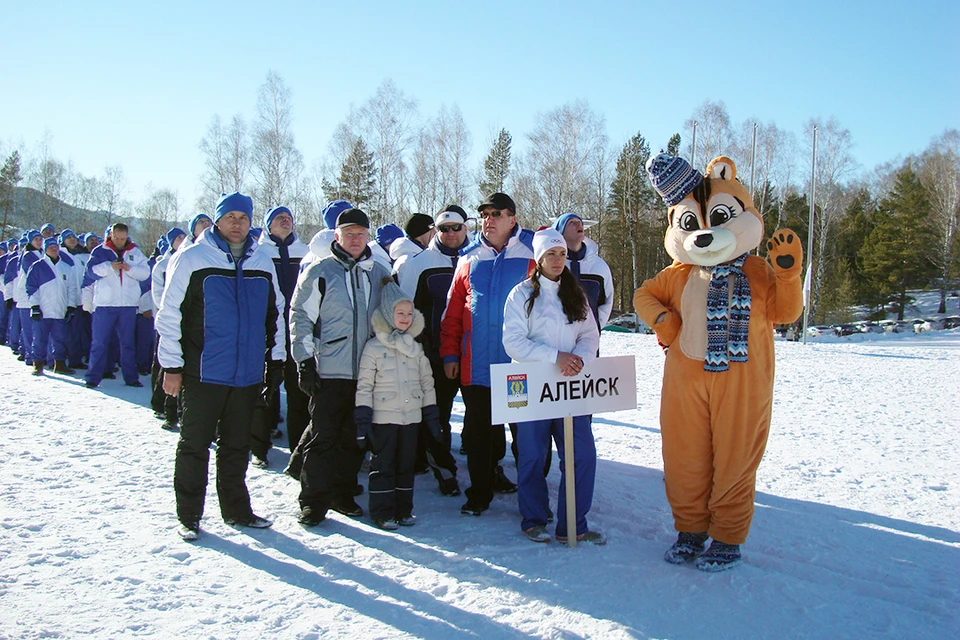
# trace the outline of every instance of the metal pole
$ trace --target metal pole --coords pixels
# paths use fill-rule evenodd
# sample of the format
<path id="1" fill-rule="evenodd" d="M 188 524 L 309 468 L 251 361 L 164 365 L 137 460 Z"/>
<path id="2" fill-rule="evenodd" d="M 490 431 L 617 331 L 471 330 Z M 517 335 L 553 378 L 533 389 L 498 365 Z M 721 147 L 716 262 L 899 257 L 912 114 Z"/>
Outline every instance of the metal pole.
<path id="1" fill-rule="evenodd" d="M 568 547 L 577 547 L 577 539 L 575 477 L 573 428 L 573 416 L 565 416 L 564 421 L 564 438 L 565 458 L 564 462 L 565 476 L 567 542 Z"/>
<path id="2" fill-rule="evenodd" d="M 698 122 L 694 120 L 693 125 L 692 141 L 691 150 L 691 156 L 690 163 L 692 167 L 696 168 L 695 160 L 696 150 L 696 138 Z"/>
<path id="3" fill-rule="evenodd" d="M 750 182 L 751 197 L 756 199 L 755 176 L 755 162 L 756 154 L 757 134 L 758 128 L 756 123 L 754 123 L 753 128 L 752 144 L 751 161 Z"/>
<path id="4" fill-rule="evenodd" d="M 806 273 L 810 276 L 804 284 L 808 285 L 812 288 L 812 270 L 814 222 L 815 207 L 817 153 L 818 127 L 814 125 L 813 132 L 811 174 L 811 189 L 808 224 L 807 255 L 807 266 Z M 805 291 L 806 295 L 804 310 L 803 335 L 803 343 L 806 344 L 809 319 L 809 304 L 812 291 Z"/>

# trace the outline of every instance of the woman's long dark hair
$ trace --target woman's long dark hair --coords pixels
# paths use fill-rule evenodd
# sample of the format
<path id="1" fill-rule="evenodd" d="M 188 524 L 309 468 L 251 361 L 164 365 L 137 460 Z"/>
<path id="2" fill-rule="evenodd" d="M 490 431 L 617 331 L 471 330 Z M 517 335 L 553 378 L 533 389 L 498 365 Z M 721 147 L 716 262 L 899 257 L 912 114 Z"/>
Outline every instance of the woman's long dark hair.
<path id="1" fill-rule="evenodd" d="M 565 265 L 559 279 L 558 297 L 561 302 L 562 308 L 569 324 L 586 320 L 588 308 L 586 294 L 579 283 L 570 271 Z M 530 318 L 535 301 L 540 296 L 540 278 L 542 274 L 539 263 L 533 270 L 530 276 L 533 291 L 526 304 L 526 316 Z"/>

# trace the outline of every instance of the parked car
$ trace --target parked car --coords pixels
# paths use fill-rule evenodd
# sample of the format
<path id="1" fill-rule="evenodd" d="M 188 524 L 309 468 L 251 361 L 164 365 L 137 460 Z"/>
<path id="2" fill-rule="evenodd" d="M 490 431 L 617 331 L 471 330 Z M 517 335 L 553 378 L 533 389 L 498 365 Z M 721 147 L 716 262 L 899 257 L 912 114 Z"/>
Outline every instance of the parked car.
<path id="1" fill-rule="evenodd" d="M 922 322 L 914 324 L 914 330 L 918 333 L 933 330 L 942 330 L 944 327 L 944 323 L 942 319 L 930 318 L 920 321 Z"/>
<path id="2" fill-rule="evenodd" d="M 861 333 L 860 329 L 857 325 L 853 324 L 842 324 L 834 326 L 834 332 L 836 336 L 841 337 Z"/>
<path id="3" fill-rule="evenodd" d="M 943 318 L 943 329 L 951 329 L 955 328 L 960 327 L 960 316 L 950 316 Z"/>
<path id="4" fill-rule="evenodd" d="M 808 337 L 818 337 L 829 334 L 832 330 L 832 327 L 820 325 L 815 326 L 808 326 L 807 331 Z"/>
<path id="5" fill-rule="evenodd" d="M 859 331 L 863 333 L 884 333 L 884 328 L 880 326 L 878 322 L 864 321 L 857 324 Z"/>

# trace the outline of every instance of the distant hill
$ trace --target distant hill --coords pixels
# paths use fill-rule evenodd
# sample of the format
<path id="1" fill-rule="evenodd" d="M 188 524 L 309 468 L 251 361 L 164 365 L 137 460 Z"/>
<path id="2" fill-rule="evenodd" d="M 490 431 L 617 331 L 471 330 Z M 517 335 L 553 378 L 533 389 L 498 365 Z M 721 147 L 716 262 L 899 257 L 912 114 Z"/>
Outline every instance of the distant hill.
<path id="1" fill-rule="evenodd" d="M 29 187 L 16 187 L 14 193 L 15 205 L 7 220 L 7 228 L 2 235 L 9 237 L 22 230 L 39 227 L 48 222 L 53 223 L 58 231 L 68 227 L 78 233 L 93 231 L 102 236 L 105 227 L 120 218 L 112 219 L 107 211 L 93 211 L 76 207 Z M 0 224 L 4 214 L 0 212 Z"/>

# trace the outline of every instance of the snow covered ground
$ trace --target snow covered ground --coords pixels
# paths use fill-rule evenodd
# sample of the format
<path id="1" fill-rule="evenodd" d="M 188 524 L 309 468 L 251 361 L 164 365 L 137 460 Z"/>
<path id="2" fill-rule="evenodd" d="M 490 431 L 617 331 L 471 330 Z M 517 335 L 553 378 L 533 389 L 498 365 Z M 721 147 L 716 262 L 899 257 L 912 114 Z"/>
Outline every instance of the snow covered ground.
<path id="1" fill-rule="evenodd" d="M 482 518 L 459 515 L 462 498 L 441 497 L 429 475 L 417 477 L 417 526 L 390 534 L 335 513 L 311 531 L 295 523 L 298 485 L 281 473 L 287 453 L 274 449 L 271 469 L 247 472 L 255 511 L 276 521 L 272 530 L 231 529 L 220 521 L 212 483 L 200 542 L 184 544 L 176 535 L 171 479 L 176 435 L 162 431 L 146 405 L 148 392 L 106 380 L 98 390 L 86 390 L 78 377 L 35 378 L 3 348 L 0 357 L 0 637 L 353 638 L 960 638 L 960 416 L 960 334 L 956 330 L 915 335 L 866 336 L 807 344 L 777 341 L 778 373 L 772 434 L 759 477 L 756 515 L 741 567 L 715 575 L 666 564 L 661 554 L 676 538 L 662 486 L 658 415 L 662 356 L 653 336 L 603 333 L 604 355 L 634 354 L 638 362 L 638 409 L 595 417 L 599 459 L 596 495 L 589 522 L 609 535 L 607 547 L 536 545 L 521 538 L 515 496 L 498 496 Z M 555 492 L 559 476 L 555 463 L 550 482 Z"/>

